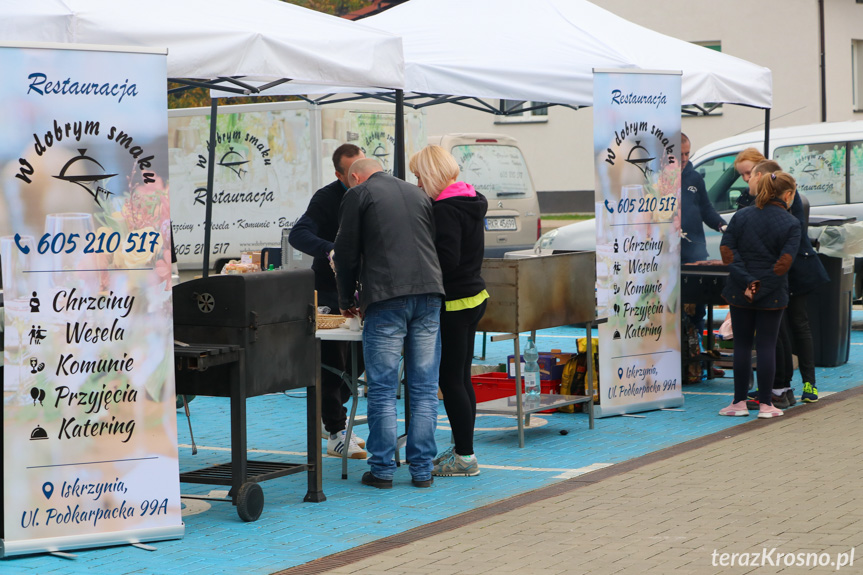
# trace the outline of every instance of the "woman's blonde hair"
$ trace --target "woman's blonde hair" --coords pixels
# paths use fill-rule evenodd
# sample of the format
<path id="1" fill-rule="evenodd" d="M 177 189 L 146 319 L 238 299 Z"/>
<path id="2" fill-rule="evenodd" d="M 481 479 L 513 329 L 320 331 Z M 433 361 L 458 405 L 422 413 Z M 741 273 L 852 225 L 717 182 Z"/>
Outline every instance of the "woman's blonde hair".
<path id="1" fill-rule="evenodd" d="M 766 204 L 775 199 L 780 199 L 783 194 L 789 191 L 796 192 L 796 180 L 789 174 L 782 171 L 776 171 L 762 176 L 757 184 L 756 207 L 763 208 Z"/>
<path id="2" fill-rule="evenodd" d="M 740 162 L 747 161 L 751 161 L 754 165 L 765 160 L 765 156 L 757 149 L 753 147 L 745 149 L 738 154 L 734 161 L 733 166 L 736 170 Z"/>
<path id="3" fill-rule="evenodd" d="M 459 174 L 459 167 L 453 156 L 442 147 L 435 145 L 429 145 L 410 158 L 409 170 L 420 178 L 425 192 L 433 199 L 436 199 L 443 189 L 455 181 Z"/>

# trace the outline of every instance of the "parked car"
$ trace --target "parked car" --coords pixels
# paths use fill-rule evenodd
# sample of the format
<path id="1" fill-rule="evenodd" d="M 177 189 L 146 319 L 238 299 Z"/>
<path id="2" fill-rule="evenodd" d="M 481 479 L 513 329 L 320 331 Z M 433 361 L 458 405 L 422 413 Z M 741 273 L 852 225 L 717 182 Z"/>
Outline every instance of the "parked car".
<path id="1" fill-rule="evenodd" d="M 452 134 L 428 137 L 428 143 L 438 145 L 450 151 L 460 166 L 460 179 L 472 185 L 488 199 L 488 210 L 485 222 L 485 258 L 502 258 L 505 252 L 531 248 L 539 237 L 541 221 L 538 200 L 528 167 L 516 140 L 511 137 L 499 134 L 474 134 Z"/>
<path id="2" fill-rule="evenodd" d="M 775 160 L 798 181 L 798 189 L 810 203 L 810 215 L 835 215 L 856 217 L 858 221 L 863 221 L 863 121 L 815 124 L 775 129 L 770 132 L 770 157 Z M 749 147 L 764 149 L 764 131 L 757 131 L 717 141 L 698 150 L 690 157 L 694 167 L 704 178 L 708 195 L 715 208 L 728 220 L 733 214 L 738 196 L 748 193 L 748 186 L 734 169 L 733 162 L 739 152 Z M 595 250 L 595 220 L 586 220 L 550 231 L 539 239 L 537 245 L 545 249 L 560 250 Z M 719 248 L 720 234 L 704 226 L 710 259 L 720 259 Z M 856 297 L 860 297 L 863 277 L 863 273 L 858 273 Z M 863 260 L 858 260 L 854 271 L 863 271 Z"/>

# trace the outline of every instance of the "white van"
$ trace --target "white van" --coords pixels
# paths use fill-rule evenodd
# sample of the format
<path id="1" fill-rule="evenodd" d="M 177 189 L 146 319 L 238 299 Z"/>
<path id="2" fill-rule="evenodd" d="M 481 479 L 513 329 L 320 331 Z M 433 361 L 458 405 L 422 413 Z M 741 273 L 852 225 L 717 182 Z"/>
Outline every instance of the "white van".
<path id="1" fill-rule="evenodd" d="M 811 215 L 829 215 L 852 216 L 863 222 L 863 120 L 849 122 L 825 123 L 774 129 L 770 132 L 769 157 L 775 160 L 796 179 L 799 191 L 809 200 Z M 715 208 L 727 219 L 735 212 L 737 197 L 748 192 L 748 186 L 734 169 L 733 164 L 738 153 L 747 148 L 752 147 L 764 152 L 764 134 L 763 130 L 723 139 L 698 149 L 690 158 L 694 167 L 704 178 L 708 195 Z M 595 220 L 591 219 L 561 227 L 544 235 L 539 241 L 544 249 L 565 250 L 595 250 Z M 720 234 L 704 226 L 709 259 L 720 259 L 719 248 Z"/>
<path id="2" fill-rule="evenodd" d="M 778 162 L 797 182 L 799 191 L 808 199 L 812 214 L 833 214 L 855 216 L 863 222 L 863 120 L 805 125 L 771 130 L 768 157 Z M 735 210 L 737 197 L 748 192 L 748 186 L 733 168 L 734 159 L 740 151 L 753 146 L 764 153 L 764 131 L 757 131 L 717 141 L 696 151 L 690 159 L 694 167 L 704 178 L 708 195 L 717 211 L 726 212 Z"/>
<path id="3" fill-rule="evenodd" d="M 451 152 L 460 167 L 460 180 L 472 185 L 488 199 L 488 210 L 485 222 L 485 258 L 502 258 L 506 252 L 531 248 L 539 237 L 541 224 L 538 198 L 525 159 L 515 139 L 501 134 L 473 134 L 452 134 L 428 137 L 428 143 L 438 145 Z"/>

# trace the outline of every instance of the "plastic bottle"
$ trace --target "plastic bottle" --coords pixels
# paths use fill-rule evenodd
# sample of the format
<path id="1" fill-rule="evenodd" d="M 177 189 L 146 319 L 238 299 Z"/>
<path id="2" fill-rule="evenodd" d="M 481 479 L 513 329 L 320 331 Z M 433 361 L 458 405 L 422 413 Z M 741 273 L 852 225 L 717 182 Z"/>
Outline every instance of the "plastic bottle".
<path id="1" fill-rule="evenodd" d="M 528 341 L 523 354 L 525 362 L 524 371 L 524 388 L 526 394 L 537 396 L 541 393 L 540 374 L 540 370 L 538 362 L 539 355 L 536 347 L 532 339 L 528 337 Z"/>

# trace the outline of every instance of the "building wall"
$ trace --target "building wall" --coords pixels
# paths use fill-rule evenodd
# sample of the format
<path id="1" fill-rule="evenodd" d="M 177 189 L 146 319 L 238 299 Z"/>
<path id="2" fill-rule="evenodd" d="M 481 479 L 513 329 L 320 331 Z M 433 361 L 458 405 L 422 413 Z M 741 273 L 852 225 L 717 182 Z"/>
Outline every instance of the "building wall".
<path id="1" fill-rule="evenodd" d="M 819 62 L 818 0 L 724 0 L 720 2 L 665 0 L 660 3 L 641 0 L 592 0 L 598 5 L 620 16 L 653 30 L 691 42 L 721 42 L 722 52 L 770 68 L 773 74 L 774 107 L 771 111 L 771 127 L 780 127 L 819 122 L 822 118 Z M 541 191 L 592 191 L 594 174 L 592 163 L 592 109 L 573 110 L 559 107 L 550 108 L 546 122 L 509 124 L 501 123 L 492 115 L 448 104 L 427 108 L 429 135 L 456 132 L 502 132 L 518 139 L 523 148 L 537 189 Z M 851 39 L 863 39 L 863 5 L 851 0 L 824 0 L 827 67 L 827 121 L 863 120 L 863 114 L 852 111 Z M 692 140 L 694 149 L 718 139 L 763 128 L 765 111 L 726 104 L 719 117 L 683 117 L 683 130 Z"/>

